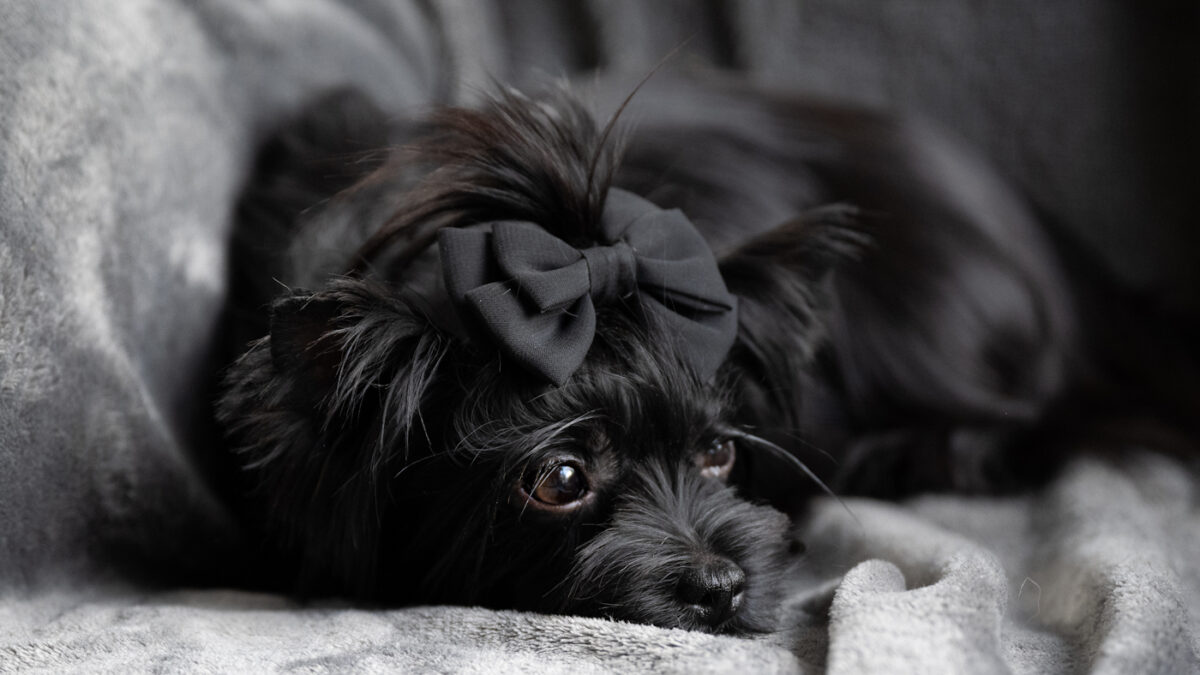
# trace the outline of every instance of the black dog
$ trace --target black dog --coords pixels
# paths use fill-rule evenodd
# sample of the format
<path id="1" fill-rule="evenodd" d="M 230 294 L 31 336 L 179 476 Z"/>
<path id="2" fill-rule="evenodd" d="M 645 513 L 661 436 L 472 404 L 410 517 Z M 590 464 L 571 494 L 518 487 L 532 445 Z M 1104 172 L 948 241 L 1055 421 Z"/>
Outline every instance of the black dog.
<path id="1" fill-rule="evenodd" d="M 269 146 L 241 211 L 252 244 L 243 247 L 243 293 L 252 300 L 273 275 L 313 291 L 291 291 L 273 302 L 266 333 L 231 367 L 218 415 L 255 487 L 248 509 L 280 559 L 296 563 L 306 589 L 393 603 L 450 602 L 603 616 L 717 632 L 761 631 L 773 627 L 779 576 L 788 557 L 787 517 L 811 490 L 802 457 L 843 490 L 892 495 L 927 489 L 978 490 L 1025 484 L 1089 438 L 1114 446 L 1114 419 L 1150 419 L 1156 429 L 1176 429 L 1197 407 L 1194 391 L 1178 387 L 1168 339 L 1147 332 L 1145 353 L 1133 354 L 1121 327 L 1149 325 L 1106 288 L 1094 304 L 1026 210 L 992 175 L 927 131 L 869 113 L 745 91 L 669 85 L 641 94 L 638 124 L 623 134 L 599 125 L 571 96 L 560 91 L 533 99 L 508 91 L 476 109 L 444 109 L 425 123 L 388 127 L 355 97 L 338 96 Z M 385 159 L 354 153 L 355 147 L 383 146 L 389 132 L 405 145 Z M 811 447 L 834 453 L 835 465 L 823 470 Z"/>

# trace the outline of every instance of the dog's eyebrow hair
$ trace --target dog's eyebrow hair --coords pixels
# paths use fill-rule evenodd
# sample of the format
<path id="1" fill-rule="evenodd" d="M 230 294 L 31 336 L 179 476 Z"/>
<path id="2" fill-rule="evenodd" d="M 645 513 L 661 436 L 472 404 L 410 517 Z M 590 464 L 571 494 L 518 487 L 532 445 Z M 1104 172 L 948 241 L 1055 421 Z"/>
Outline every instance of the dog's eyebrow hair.
<path id="1" fill-rule="evenodd" d="M 560 420 L 551 425 L 537 428 L 531 431 L 527 428 L 519 427 L 501 427 L 493 433 L 487 433 L 486 437 L 493 442 L 481 447 L 470 447 L 472 439 L 485 430 L 497 425 L 503 425 L 503 421 L 492 419 L 481 423 L 467 433 L 451 448 L 437 455 L 447 455 L 466 450 L 472 455 L 472 462 L 480 455 L 489 451 L 501 449 L 506 445 L 513 443 L 513 439 L 522 440 L 527 439 L 534 434 L 540 436 L 539 440 L 520 454 L 517 461 L 525 461 L 544 450 L 546 446 L 558 439 L 564 433 L 578 424 L 601 418 L 601 412 L 597 409 L 592 409 L 566 420 Z"/>
<path id="2" fill-rule="evenodd" d="M 453 454 L 465 447 L 469 440 L 484 429 L 495 424 L 501 424 L 501 420 L 489 419 L 475 426 L 476 427 L 466 434 L 452 447 L 442 453 L 435 454 Z M 499 437 L 499 434 L 494 435 Z"/>
<path id="3" fill-rule="evenodd" d="M 547 435 L 521 454 L 520 460 L 525 461 L 539 453 L 551 443 L 556 440 L 565 432 L 580 423 L 600 418 L 600 411 L 593 409 L 580 414 L 571 419 L 558 422 L 551 426 Z"/>

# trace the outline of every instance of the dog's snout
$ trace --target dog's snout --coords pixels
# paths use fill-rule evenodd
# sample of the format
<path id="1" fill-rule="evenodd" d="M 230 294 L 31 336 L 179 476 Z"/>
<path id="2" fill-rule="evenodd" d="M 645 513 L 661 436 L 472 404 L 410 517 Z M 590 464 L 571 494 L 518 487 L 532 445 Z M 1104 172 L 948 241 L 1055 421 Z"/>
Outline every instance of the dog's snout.
<path id="1" fill-rule="evenodd" d="M 740 607 L 747 578 L 743 569 L 729 559 L 717 557 L 707 557 L 691 568 L 680 580 L 678 587 L 678 594 L 681 601 L 692 608 L 701 622 L 709 626 L 717 627 L 735 615 Z"/>

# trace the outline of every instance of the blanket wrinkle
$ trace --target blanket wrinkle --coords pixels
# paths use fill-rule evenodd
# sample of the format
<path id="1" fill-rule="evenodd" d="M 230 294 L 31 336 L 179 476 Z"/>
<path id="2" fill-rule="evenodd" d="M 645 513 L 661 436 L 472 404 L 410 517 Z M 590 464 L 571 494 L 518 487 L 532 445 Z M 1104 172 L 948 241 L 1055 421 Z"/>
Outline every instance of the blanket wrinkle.
<path id="1" fill-rule="evenodd" d="M 841 509 L 830 506 L 815 514 L 807 539 L 818 542 L 834 541 L 831 530 L 839 530 L 853 542 L 841 541 L 837 545 L 844 560 L 865 559 L 846 573 L 835 593 L 829 612 L 830 643 L 827 669 L 832 673 L 885 672 L 1009 672 L 1001 655 L 1001 625 L 1007 606 L 1007 581 L 998 559 L 977 543 L 931 525 L 889 506 L 862 499 L 847 502 L 858 523 Z M 933 649 L 939 656 L 934 662 L 924 657 Z"/>
<path id="2" fill-rule="evenodd" d="M 1194 554 L 1200 526 L 1186 474 L 1161 457 L 1146 454 L 1135 468 L 1078 463 L 1062 477 L 1059 488 L 1044 495 L 1039 514 L 1058 513 L 1061 517 L 1045 525 L 1046 537 L 1038 549 L 1044 553 L 1030 571 L 1043 590 L 1037 622 L 1073 639 L 1093 672 L 1118 673 L 1144 670 L 1190 672 L 1200 671 L 1197 655 L 1197 599 L 1194 573 L 1189 585 L 1181 575 L 1193 569 L 1195 558 L 1180 555 L 1182 549 L 1162 544 L 1184 535 Z"/>

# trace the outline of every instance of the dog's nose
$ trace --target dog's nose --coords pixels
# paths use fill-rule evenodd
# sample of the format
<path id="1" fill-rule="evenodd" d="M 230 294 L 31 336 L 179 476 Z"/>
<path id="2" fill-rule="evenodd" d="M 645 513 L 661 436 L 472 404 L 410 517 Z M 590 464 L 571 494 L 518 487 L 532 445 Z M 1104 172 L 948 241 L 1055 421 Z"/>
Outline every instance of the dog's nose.
<path id="1" fill-rule="evenodd" d="M 677 591 L 681 601 L 694 609 L 700 622 L 716 628 L 737 613 L 741 604 L 746 578 L 744 571 L 732 561 L 722 557 L 707 557 L 691 568 L 680 580 Z"/>

